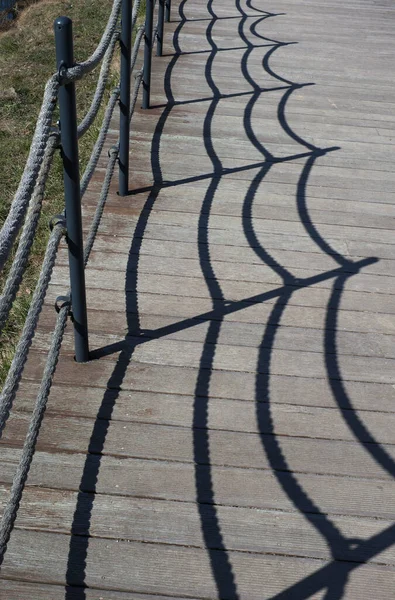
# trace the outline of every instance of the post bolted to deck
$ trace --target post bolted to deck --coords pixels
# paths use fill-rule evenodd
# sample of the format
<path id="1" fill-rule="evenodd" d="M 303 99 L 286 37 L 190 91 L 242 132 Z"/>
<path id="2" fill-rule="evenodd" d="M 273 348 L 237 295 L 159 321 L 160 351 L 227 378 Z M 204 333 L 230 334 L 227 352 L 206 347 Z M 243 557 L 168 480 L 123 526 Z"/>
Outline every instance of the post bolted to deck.
<path id="1" fill-rule="evenodd" d="M 71 294 L 75 344 L 75 356 L 77 362 L 87 362 L 89 358 L 88 331 L 83 244 L 81 206 L 79 162 L 75 89 L 74 81 L 60 86 L 59 93 L 60 122 L 64 185 L 64 190 L 70 277 Z M 67 17 L 58 17 L 54 23 L 57 67 L 60 73 L 65 69 L 72 67 L 74 63 L 72 21 Z"/>

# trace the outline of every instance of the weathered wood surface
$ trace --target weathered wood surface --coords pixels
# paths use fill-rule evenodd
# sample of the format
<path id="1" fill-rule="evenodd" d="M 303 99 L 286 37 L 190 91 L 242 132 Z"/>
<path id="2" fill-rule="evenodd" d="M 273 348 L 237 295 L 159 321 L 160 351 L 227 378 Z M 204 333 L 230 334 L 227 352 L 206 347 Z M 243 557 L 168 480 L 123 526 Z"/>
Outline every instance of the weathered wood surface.
<path id="1" fill-rule="evenodd" d="M 200 525 L 199 512 L 194 503 L 132 498 L 120 496 L 99 495 L 93 500 L 91 494 L 83 492 L 81 500 L 81 519 L 74 524 L 75 535 L 89 535 L 95 538 L 105 538 L 111 540 L 139 541 L 149 543 L 165 543 L 198 548 L 205 547 Z M 327 544 L 316 530 L 324 519 L 319 515 L 313 515 L 311 525 L 305 523 L 303 515 L 291 512 L 224 506 L 219 506 L 217 510 L 226 535 L 226 545 L 229 550 L 234 549 L 261 554 L 271 553 L 278 554 L 286 547 L 288 555 L 301 555 L 330 559 L 330 554 Z M 19 526 L 24 529 L 68 534 L 72 525 L 75 506 L 77 502 L 77 493 L 63 490 L 44 490 L 30 488 L 26 491 L 25 502 L 19 516 Z M 391 527 L 392 522 L 384 519 L 373 520 L 359 517 L 360 536 L 367 537 L 375 535 L 383 528 Z M 355 518 L 337 515 L 332 522 L 351 538 L 354 534 Z M 395 549 L 391 548 L 381 556 L 373 558 L 372 562 L 384 562 L 395 565 Z M 204 505 L 205 518 L 209 527 L 213 528 L 211 508 Z M 336 559 L 347 560 L 348 551 L 340 547 L 335 551 Z M 89 512 L 93 501 L 92 525 L 87 529 L 84 516 Z M 2 505 L 10 489 L 3 485 L 0 489 L 0 501 Z M 365 558 L 362 552 L 359 559 Z M 330 541 L 336 544 L 336 538 Z"/>
<path id="2" fill-rule="evenodd" d="M 395 9 L 389 0 L 320 0 L 249 2 L 186 0 L 173 3 L 173 21 L 166 29 L 164 57 L 153 60 L 152 110 L 136 112 L 132 122 L 131 194 L 119 198 L 115 178 L 86 274 L 92 361 L 84 366 L 74 363 L 72 327 L 68 327 L 27 485 L 1 574 L 0 600 L 163 600 L 168 599 L 275 600 L 389 600 L 395 587 L 395 299 L 395 116 L 393 60 L 395 45 Z M 66 246 L 61 247 L 45 305 L 9 422 L 0 441 L 0 507 L 6 502 L 32 412 L 55 319 L 53 302 L 69 288 Z M 103 179 L 108 149 L 116 140 L 118 122 L 114 117 L 99 168 L 84 198 L 83 221 L 87 232 Z"/>

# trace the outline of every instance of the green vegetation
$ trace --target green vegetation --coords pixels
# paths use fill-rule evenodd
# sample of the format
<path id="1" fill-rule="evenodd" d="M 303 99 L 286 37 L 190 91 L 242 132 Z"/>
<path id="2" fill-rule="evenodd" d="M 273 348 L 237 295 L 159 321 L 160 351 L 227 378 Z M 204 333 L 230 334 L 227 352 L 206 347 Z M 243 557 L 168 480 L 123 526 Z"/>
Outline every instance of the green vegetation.
<path id="1" fill-rule="evenodd" d="M 75 0 L 72 4 L 61 0 L 43 0 L 26 8 L 19 16 L 15 24 L 0 36 L 0 225 L 4 221 L 24 168 L 42 99 L 43 90 L 47 79 L 55 70 L 55 60 L 53 22 L 57 16 L 66 15 L 73 19 L 76 61 L 83 60 L 91 54 L 99 41 L 111 10 L 112 0 Z M 22 327 L 26 316 L 41 264 L 49 233 L 48 223 L 51 217 L 63 209 L 62 171 L 60 158 L 57 152 L 48 182 L 39 228 L 27 270 L 9 319 L 0 339 L 0 382 L 4 381 Z M 99 68 L 77 84 L 77 105 L 80 120 L 88 109 L 96 84 Z M 102 110 L 95 123 L 81 141 L 80 146 L 81 173 L 86 164 L 98 132 L 104 111 Z M 118 82 L 118 75 L 115 66 L 120 62 L 117 54 L 114 59 L 114 71 L 108 86 L 108 93 Z M 4 281 L 4 273 L 0 285 Z"/>

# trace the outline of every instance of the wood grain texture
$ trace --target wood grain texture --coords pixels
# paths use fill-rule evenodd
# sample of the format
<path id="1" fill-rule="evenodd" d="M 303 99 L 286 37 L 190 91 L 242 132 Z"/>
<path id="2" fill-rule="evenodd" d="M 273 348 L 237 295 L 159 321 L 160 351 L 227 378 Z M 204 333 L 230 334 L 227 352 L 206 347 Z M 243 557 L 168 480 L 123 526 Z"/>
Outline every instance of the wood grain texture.
<path id="1" fill-rule="evenodd" d="M 212 429 L 210 433 L 210 464 L 260 469 L 283 469 L 285 462 L 288 470 L 298 472 L 393 479 L 391 475 L 375 461 L 379 449 L 372 446 L 370 455 L 362 443 L 328 439 L 278 436 L 278 445 L 280 449 L 275 457 L 267 456 L 265 448 L 270 447 L 272 434 L 264 432 L 260 434 L 234 431 L 224 431 Z M 43 451 L 84 452 L 103 453 L 121 457 L 149 458 L 162 460 L 207 464 L 205 453 L 205 440 L 207 436 L 205 430 L 197 430 L 193 438 L 189 427 L 177 427 L 140 423 L 99 420 L 95 422 L 85 418 L 57 416 L 48 416 L 42 428 L 37 448 Z M 21 447 L 27 427 L 27 418 L 25 414 L 19 413 L 10 417 L 7 429 L 0 443 L 16 447 Z M 395 445 L 381 444 L 382 451 L 386 452 L 389 460 L 395 460 Z M 56 437 L 52 434 L 56 430 Z"/>
<path id="2" fill-rule="evenodd" d="M 43 584 L 31 582 L 25 582 L 0 578 L 0 600 L 64 600 L 66 591 L 70 600 L 80 600 L 82 596 L 87 600 L 169 600 L 170 596 L 165 597 L 156 595 L 153 596 L 145 594 L 111 591 L 97 588 L 93 589 L 60 585 Z M 183 598 L 178 600 L 191 600 Z"/>
<path id="3" fill-rule="evenodd" d="M 139 100 L 132 120 L 130 195 L 120 198 L 116 176 L 111 183 L 109 197 L 86 272 L 91 361 L 83 365 L 74 363 L 73 325 L 69 322 L 17 522 L 10 541 L 0 580 L 0 600 L 216 600 L 389 600 L 395 585 L 395 369 L 395 130 L 393 56 L 395 49 L 395 9 L 388 0 L 301 0 L 296 7 L 292 0 L 175 2 L 165 36 L 164 56 L 153 60 L 151 110 L 141 110 Z M 9 420 L 0 441 L 0 507 L 5 505 L 33 410 L 56 317 L 54 301 L 69 289 L 68 250 L 62 241 L 40 320 Z M 108 150 L 118 138 L 118 117 L 114 116 L 96 172 L 83 199 L 83 230 L 87 236 L 105 174 Z"/>
<path id="4" fill-rule="evenodd" d="M 86 582 L 89 587 L 123 591 L 133 590 L 146 593 L 206 598 L 216 598 L 216 584 L 210 573 L 210 562 L 204 550 L 170 545 L 146 544 L 91 538 L 86 569 Z M 284 588 L 294 586 L 297 582 L 324 570 L 327 563 L 317 559 L 294 558 L 238 552 L 228 552 L 232 562 L 232 571 L 238 580 L 238 594 L 240 598 L 270 598 Z M 11 578 L 22 575 L 26 581 L 48 579 L 57 584 L 64 584 L 64 578 L 60 569 L 59 556 L 66 556 L 70 541 L 69 536 L 37 532 L 33 538 L 28 531 L 16 530 L 9 548 L 7 564 L 4 568 L 4 576 Z M 394 581 L 395 573 L 391 568 L 367 564 L 360 566 L 356 572 L 350 563 L 342 566 L 351 570 L 347 588 L 348 599 L 369 599 L 373 593 L 380 600 L 387 599 L 388 583 Z M 75 538 L 76 560 L 84 542 L 82 538 Z M 40 558 L 41 552 L 46 554 L 45 566 Z M 213 551 L 213 557 L 219 557 L 221 550 Z M 71 573 L 70 584 L 75 584 L 75 578 Z M 78 568 L 78 564 L 72 564 L 73 569 Z"/>
<path id="5" fill-rule="evenodd" d="M 195 470 L 194 465 L 190 463 L 150 459 L 124 458 L 107 455 L 99 456 L 91 454 L 87 457 L 82 453 L 56 453 L 37 451 L 29 477 L 29 486 L 75 491 L 81 488 L 84 493 L 97 493 L 119 496 L 187 502 L 196 502 Z M 299 506 L 307 512 L 310 508 L 307 496 L 314 498 L 322 514 L 348 515 L 393 520 L 395 512 L 391 501 L 394 491 L 394 482 L 388 479 L 345 477 L 338 475 L 321 475 L 310 473 L 299 473 L 298 478 L 301 488 L 307 495 L 300 493 L 298 497 Z M 215 487 L 215 500 L 218 505 L 250 507 L 291 511 L 296 510 L 293 502 L 283 491 L 278 475 L 272 471 L 214 465 L 198 465 L 197 472 L 203 477 L 200 492 L 201 502 L 210 504 L 212 497 L 209 472 Z M 20 453 L 19 449 L 0 446 L 1 469 L 0 474 L 2 483 L 10 484 Z M 89 471 L 93 474 L 100 463 L 100 476 L 96 482 L 93 476 L 85 479 L 82 486 L 81 481 L 85 461 Z"/>
<path id="6" fill-rule="evenodd" d="M 81 519 L 72 519 L 78 493 L 45 489 L 29 488 L 25 494 L 16 525 L 19 529 L 38 529 L 48 532 L 70 534 L 72 527 L 76 535 L 89 535 L 94 538 L 104 538 L 108 539 L 204 548 L 205 544 L 200 525 L 199 511 L 195 503 L 144 499 L 99 494 L 95 497 L 88 530 L 85 524 L 85 515 L 89 513 L 93 495 L 88 493 L 80 494 Z M 306 523 L 304 516 L 297 513 L 241 507 L 218 506 L 218 512 L 227 548 L 257 553 L 283 554 L 291 556 L 315 557 L 330 559 L 331 555 L 327 545 L 318 531 L 326 519 L 321 515 L 313 515 L 310 523 Z M 341 516 L 333 516 L 330 521 L 344 536 L 352 537 L 358 528 L 360 539 L 368 539 L 391 525 L 392 521 Z M 395 549 L 391 546 L 387 551 L 373 558 L 372 562 L 395 565 Z M 208 506 L 202 508 L 208 528 L 212 532 L 211 545 L 215 544 L 212 509 Z M 335 546 L 335 559 L 347 560 L 349 553 L 346 548 L 338 547 L 335 538 L 329 541 Z M 0 505 L 3 505 L 9 490 L 0 485 Z M 362 551 L 357 558 L 362 561 L 369 556 Z"/>

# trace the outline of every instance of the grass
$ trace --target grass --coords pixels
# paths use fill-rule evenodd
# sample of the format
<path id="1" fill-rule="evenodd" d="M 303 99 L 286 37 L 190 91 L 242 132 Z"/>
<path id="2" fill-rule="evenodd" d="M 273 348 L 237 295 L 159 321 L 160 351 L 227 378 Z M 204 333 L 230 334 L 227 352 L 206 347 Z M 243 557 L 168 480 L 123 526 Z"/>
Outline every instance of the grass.
<path id="1" fill-rule="evenodd" d="M 14 25 L 15 19 L 17 19 L 21 12 L 25 9 L 30 5 L 35 3 L 40 0 L 15 0 L 12 8 L 8 9 L 3 9 L 0 13 L 0 30 L 4 31 L 10 29 Z"/>
<path id="2" fill-rule="evenodd" d="M 0 35 L 0 76 L 1 80 L 0 101 L 0 226 L 4 221 L 24 168 L 42 99 L 45 82 L 55 70 L 55 59 L 53 21 L 57 16 L 66 15 L 73 19 L 75 55 L 77 61 L 83 60 L 91 54 L 100 39 L 111 10 L 112 0 L 74 0 L 72 4 L 61 0 L 43 0 L 26 8 L 19 16 L 14 26 Z M 0 340 L 0 383 L 4 382 L 29 306 L 40 268 L 49 233 L 48 225 L 51 217 L 63 210 L 62 165 L 57 152 L 47 186 L 43 209 L 28 267 L 7 323 L 2 332 Z M 88 108 L 95 88 L 99 68 L 77 84 L 77 106 L 80 120 Z M 93 126 L 80 142 L 80 167 L 82 172 L 89 156 L 101 123 L 103 109 Z M 114 69 L 108 85 L 108 93 L 118 82 L 118 76 Z M 0 284 L 4 282 L 6 270 L 1 277 Z"/>

